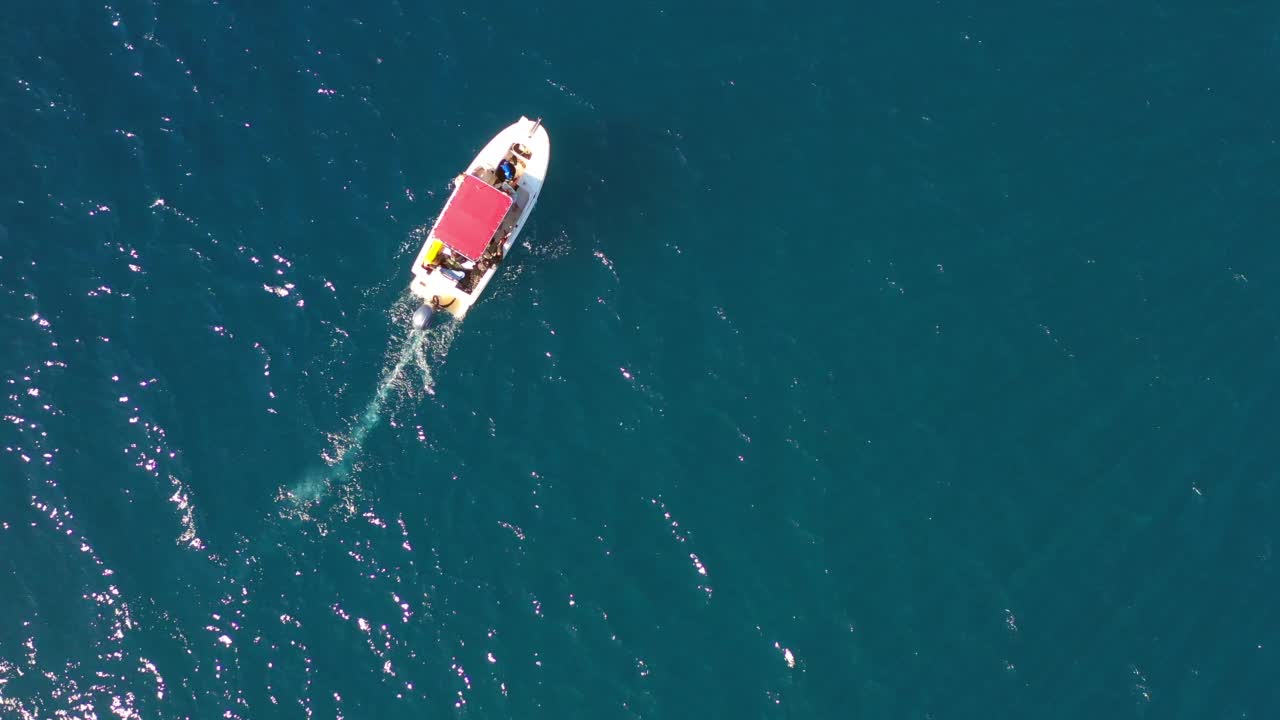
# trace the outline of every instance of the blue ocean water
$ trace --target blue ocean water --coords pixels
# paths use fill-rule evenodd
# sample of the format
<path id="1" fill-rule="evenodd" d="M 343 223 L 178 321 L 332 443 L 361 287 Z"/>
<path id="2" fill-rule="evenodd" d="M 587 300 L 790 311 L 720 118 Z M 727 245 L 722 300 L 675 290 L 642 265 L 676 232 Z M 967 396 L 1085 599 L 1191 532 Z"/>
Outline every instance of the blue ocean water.
<path id="1" fill-rule="evenodd" d="M 1270 718 L 1280 711 L 1274 539 L 1277 517 L 1280 221 L 1280 10 L 1267 4 L 943 2 L 613 6 L 599 3 L 54 2 L 8 7 L 0 33 L 0 383 L 0 718 L 777 717 L 939 718 Z M 409 336 L 408 266 L 455 175 L 493 133 L 522 115 L 543 117 L 554 145 L 548 182 L 517 252 L 466 321 Z"/>

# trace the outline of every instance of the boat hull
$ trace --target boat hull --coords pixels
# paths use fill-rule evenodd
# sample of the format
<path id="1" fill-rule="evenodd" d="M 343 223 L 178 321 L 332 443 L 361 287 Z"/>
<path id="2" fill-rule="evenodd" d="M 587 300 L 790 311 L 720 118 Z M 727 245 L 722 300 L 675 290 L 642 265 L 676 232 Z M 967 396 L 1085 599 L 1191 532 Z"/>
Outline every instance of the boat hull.
<path id="1" fill-rule="evenodd" d="M 522 117 L 519 121 L 505 128 L 486 144 L 468 167 L 467 174 L 494 168 L 515 143 L 523 144 L 530 152 L 518 181 L 514 199 L 516 216 L 508 234 L 502 244 L 502 261 L 490 267 L 470 285 L 470 290 L 464 289 L 453 275 L 427 265 L 428 254 L 435 239 L 435 225 L 428 235 L 413 264 L 413 279 L 410 285 L 411 292 L 425 303 L 436 303 L 440 309 L 459 319 L 463 318 L 500 270 L 534 208 L 546 177 L 550 151 L 549 135 L 539 122 Z"/>

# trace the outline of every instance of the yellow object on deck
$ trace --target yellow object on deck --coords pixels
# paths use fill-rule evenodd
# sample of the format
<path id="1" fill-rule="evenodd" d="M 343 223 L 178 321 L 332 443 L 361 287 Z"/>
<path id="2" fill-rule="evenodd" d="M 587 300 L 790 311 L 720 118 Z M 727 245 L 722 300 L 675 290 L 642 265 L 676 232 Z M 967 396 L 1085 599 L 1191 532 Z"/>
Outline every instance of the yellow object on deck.
<path id="1" fill-rule="evenodd" d="M 424 257 L 424 266 L 430 265 L 433 263 L 444 244 L 438 239 L 433 239 L 429 244 Z"/>

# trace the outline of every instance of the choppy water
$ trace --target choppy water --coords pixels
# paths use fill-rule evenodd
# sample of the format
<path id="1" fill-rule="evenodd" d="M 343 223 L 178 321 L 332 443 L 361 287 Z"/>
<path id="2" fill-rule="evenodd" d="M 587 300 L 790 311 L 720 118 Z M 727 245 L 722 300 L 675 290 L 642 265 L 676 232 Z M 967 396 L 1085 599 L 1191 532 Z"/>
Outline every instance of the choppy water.
<path id="1" fill-rule="evenodd" d="M 778 717 L 1276 717 L 1277 425 L 1280 139 L 1276 125 L 1280 11 L 1264 4 L 953 4 L 664 6 L 587 3 L 59 2 L 8 7 L 0 34 L 0 383 L 0 718 Z M 407 267 L 454 174 L 495 131 L 522 114 L 545 117 L 554 146 L 548 183 L 518 252 L 465 322 L 410 338 Z"/>

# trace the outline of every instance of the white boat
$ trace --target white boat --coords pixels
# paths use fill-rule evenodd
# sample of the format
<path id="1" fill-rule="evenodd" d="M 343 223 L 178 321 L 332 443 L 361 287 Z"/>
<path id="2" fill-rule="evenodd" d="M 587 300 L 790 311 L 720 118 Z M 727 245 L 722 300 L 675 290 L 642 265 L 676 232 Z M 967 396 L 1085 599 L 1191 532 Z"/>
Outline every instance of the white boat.
<path id="1" fill-rule="evenodd" d="M 467 170 L 455 179 L 452 193 L 413 262 L 410 289 L 424 303 L 413 316 L 413 326 L 419 330 L 427 326 L 436 312 L 448 312 L 458 319 L 463 318 L 490 282 L 513 247 L 538 198 L 548 167 L 550 146 L 548 133 L 540 121 L 523 118 L 503 130 L 480 151 Z"/>

